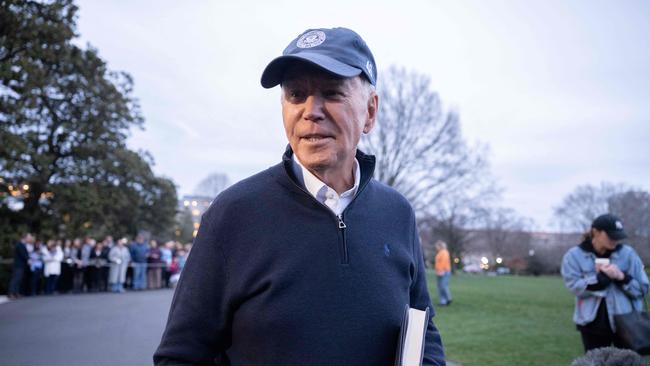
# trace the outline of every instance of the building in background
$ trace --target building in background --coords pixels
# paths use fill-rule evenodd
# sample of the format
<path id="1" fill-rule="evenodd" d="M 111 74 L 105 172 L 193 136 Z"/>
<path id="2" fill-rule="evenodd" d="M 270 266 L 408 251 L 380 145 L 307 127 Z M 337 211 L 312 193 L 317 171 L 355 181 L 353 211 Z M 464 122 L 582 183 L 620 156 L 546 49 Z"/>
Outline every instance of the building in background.
<path id="1" fill-rule="evenodd" d="M 185 195 L 179 200 L 178 207 L 179 215 L 183 216 L 187 216 L 191 217 L 192 225 L 193 226 L 192 237 L 196 237 L 200 224 L 202 215 L 209 207 L 212 202 L 213 198 L 205 196 L 191 195 Z"/>

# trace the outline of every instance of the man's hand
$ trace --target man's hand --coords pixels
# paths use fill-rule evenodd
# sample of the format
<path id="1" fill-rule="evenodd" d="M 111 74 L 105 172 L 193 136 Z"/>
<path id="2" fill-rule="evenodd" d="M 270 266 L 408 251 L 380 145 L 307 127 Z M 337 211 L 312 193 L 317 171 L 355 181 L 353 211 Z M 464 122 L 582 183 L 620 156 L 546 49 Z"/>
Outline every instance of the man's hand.
<path id="1" fill-rule="evenodd" d="M 622 281 L 625 277 L 625 274 L 614 264 L 609 264 L 605 265 L 602 265 L 599 270 L 604 273 L 610 278 L 614 280 Z"/>

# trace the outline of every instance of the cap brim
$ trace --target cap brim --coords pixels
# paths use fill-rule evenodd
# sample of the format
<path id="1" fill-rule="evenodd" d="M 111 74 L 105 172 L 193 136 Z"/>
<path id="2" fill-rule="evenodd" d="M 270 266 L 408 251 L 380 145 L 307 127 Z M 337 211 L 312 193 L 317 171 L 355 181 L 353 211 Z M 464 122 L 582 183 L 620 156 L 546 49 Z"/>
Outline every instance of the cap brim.
<path id="1" fill-rule="evenodd" d="M 318 67 L 330 73 L 344 78 L 357 76 L 361 74 L 362 70 L 348 65 L 327 56 L 321 54 L 306 52 L 302 52 L 298 54 L 280 56 L 269 63 L 263 72 L 261 79 L 261 83 L 264 88 L 271 88 L 281 83 L 287 65 L 294 61 L 303 61 Z"/>
<path id="2" fill-rule="evenodd" d="M 607 236 L 611 239 L 614 240 L 621 240 L 627 238 L 627 234 L 623 231 L 610 231 L 612 232 L 607 232 Z"/>

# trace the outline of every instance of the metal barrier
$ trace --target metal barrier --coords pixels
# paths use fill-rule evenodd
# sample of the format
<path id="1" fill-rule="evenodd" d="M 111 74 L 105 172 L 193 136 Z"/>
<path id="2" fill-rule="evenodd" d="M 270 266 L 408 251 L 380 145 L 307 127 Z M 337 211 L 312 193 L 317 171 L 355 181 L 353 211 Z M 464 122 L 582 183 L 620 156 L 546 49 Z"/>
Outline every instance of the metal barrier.
<path id="1" fill-rule="evenodd" d="M 163 268 L 168 267 L 166 263 L 145 263 L 140 264 L 146 264 L 148 268 Z M 4 258 L 0 257 L 0 265 L 12 265 L 14 260 L 11 258 Z M 110 261 L 107 263 L 98 265 L 96 264 L 87 264 L 82 267 L 91 267 L 89 266 L 96 267 L 110 267 L 111 265 Z M 60 262 L 62 263 L 73 264 L 75 260 L 69 259 Z M 129 267 L 133 268 L 135 262 L 131 261 L 130 260 Z M 117 264 L 122 264 L 120 263 L 114 263 Z"/>
<path id="2" fill-rule="evenodd" d="M 0 294 L 7 294 L 9 282 L 13 271 L 13 266 L 14 258 L 6 258 L 0 257 Z M 72 259 L 69 258 L 61 262 L 62 264 L 73 265 L 76 269 L 81 270 L 89 268 L 110 268 L 112 263 L 103 259 L 101 264 L 91 262 L 84 265 L 79 265 L 74 266 L 76 262 Z M 142 264 L 146 265 L 146 269 L 155 268 L 159 268 L 163 269 L 169 266 L 165 263 L 135 263 L 131 261 L 128 265 L 129 268 L 135 268 L 135 264 Z"/>

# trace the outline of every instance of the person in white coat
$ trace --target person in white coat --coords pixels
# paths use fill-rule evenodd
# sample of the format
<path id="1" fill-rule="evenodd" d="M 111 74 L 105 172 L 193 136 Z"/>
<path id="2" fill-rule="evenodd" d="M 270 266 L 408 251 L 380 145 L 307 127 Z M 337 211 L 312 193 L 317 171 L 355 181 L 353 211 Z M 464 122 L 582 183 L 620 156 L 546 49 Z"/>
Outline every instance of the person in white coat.
<path id="1" fill-rule="evenodd" d="M 126 272 L 131 260 L 129 249 L 126 247 L 127 239 L 124 238 L 117 241 L 117 244 L 112 247 L 109 253 L 110 270 L 109 275 L 109 283 L 112 292 L 124 292 L 124 287 L 123 287 L 126 277 Z"/>
<path id="2" fill-rule="evenodd" d="M 46 295 L 52 294 L 56 288 L 57 280 L 61 273 L 61 263 L 63 259 L 63 249 L 57 244 L 55 240 L 48 240 L 46 247 L 42 247 L 42 259 L 44 263 L 44 275 L 46 279 L 45 290 Z"/>

